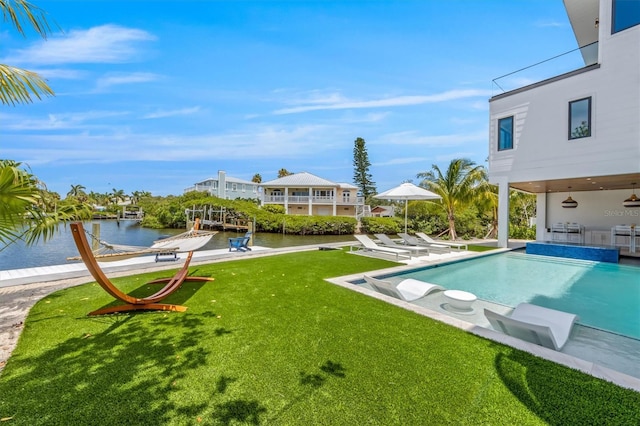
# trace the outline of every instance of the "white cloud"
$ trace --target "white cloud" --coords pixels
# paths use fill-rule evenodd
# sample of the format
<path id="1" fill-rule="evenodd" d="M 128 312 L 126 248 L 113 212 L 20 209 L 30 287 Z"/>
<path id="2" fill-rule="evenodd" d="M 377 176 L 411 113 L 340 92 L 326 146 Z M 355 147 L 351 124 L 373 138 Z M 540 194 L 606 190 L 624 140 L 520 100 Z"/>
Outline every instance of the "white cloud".
<path id="1" fill-rule="evenodd" d="M 161 110 L 151 113 L 147 114 L 142 117 L 144 119 L 149 119 L 164 118 L 174 116 L 189 115 L 194 114 L 200 111 L 200 106 L 195 107 L 178 109 L 179 110 L 168 110 L 170 111 Z"/>
<path id="2" fill-rule="evenodd" d="M 405 106 L 444 102 L 454 100 L 477 97 L 486 97 L 491 96 L 491 91 L 472 89 L 465 90 L 453 90 L 431 95 L 400 96 L 382 99 L 367 100 L 361 101 L 345 99 L 339 96 L 335 96 L 335 101 L 331 102 L 329 98 L 322 99 L 322 102 L 314 101 L 304 105 L 280 109 L 272 112 L 277 115 L 301 113 L 310 111 L 351 109 Z"/>
<path id="3" fill-rule="evenodd" d="M 44 118 L 27 118 L 14 115 L 10 115 L 10 120 L 3 120 L 6 124 L 2 127 L 6 130 L 19 131 L 33 131 L 70 129 L 105 128 L 110 128 L 109 124 L 88 124 L 89 122 L 101 120 L 106 118 L 129 115 L 128 111 L 87 111 L 79 113 L 68 113 L 50 114 Z M 3 117 L 0 114 L 0 121 Z"/>
<path id="4" fill-rule="evenodd" d="M 51 38 L 47 41 L 38 41 L 26 49 L 18 50 L 5 61 L 9 63 L 52 64 L 95 63 L 124 63 L 138 60 L 139 54 L 137 43 L 156 40 L 155 36 L 143 30 L 110 24 L 94 27 L 87 30 L 72 30 L 67 34 Z"/>
<path id="5" fill-rule="evenodd" d="M 140 83 L 144 83 L 157 80 L 161 78 L 161 76 L 152 73 L 138 72 L 136 73 L 111 75 L 98 79 L 96 84 L 98 89 L 105 89 L 114 86 L 128 84 Z"/>

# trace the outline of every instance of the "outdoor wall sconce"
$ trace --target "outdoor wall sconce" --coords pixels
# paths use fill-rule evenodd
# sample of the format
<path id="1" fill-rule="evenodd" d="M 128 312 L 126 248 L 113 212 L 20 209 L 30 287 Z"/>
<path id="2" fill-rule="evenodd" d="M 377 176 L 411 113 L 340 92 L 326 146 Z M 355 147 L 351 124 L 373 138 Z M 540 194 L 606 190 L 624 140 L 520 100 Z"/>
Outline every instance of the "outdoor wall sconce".
<path id="1" fill-rule="evenodd" d="M 567 199 L 566 199 L 561 203 L 563 208 L 575 208 L 578 206 L 578 202 L 572 199 L 571 194 L 570 194 Z M 571 188 L 572 187 L 567 188 L 570 190 Z"/>
<path id="2" fill-rule="evenodd" d="M 623 205 L 625 207 L 629 208 L 636 207 L 640 207 L 640 199 L 636 196 L 635 191 L 635 183 L 632 183 L 632 195 L 628 198 L 624 200 Z"/>

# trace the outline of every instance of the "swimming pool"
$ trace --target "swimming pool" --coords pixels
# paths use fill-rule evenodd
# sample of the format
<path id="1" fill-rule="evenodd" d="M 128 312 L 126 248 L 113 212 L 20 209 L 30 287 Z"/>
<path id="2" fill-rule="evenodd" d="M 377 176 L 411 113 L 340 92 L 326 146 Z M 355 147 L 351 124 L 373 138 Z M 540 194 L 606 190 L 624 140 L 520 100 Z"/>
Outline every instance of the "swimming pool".
<path id="1" fill-rule="evenodd" d="M 384 277 L 399 281 L 406 278 L 413 278 L 440 285 L 448 289 L 456 289 L 470 292 L 482 299 L 513 307 L 522 302 L 526 302 L 579 315 L 581 324 L 634 338 L 640 340 L 640 268 L 618 264 L 541 256 L 522 253 L 509 252 L 423 268 Z"/>

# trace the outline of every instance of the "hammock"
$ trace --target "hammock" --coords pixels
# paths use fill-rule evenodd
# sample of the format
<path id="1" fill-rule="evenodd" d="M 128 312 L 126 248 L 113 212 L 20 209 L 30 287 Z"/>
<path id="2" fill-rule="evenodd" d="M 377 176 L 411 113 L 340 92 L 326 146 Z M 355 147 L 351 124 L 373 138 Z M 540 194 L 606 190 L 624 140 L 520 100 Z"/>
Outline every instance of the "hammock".
<path id="1" fill-rule="evenodd" d="M 196 250 L 206 245 L 218 231 L 207 231 L 197 230 L 197 226 L 187 232 L 159 240 L 154 241 L 154 244 L 150 247 L 113 244 L 103 240 L 99 240 L 101 247 L 92 252 L 95 259 L 101 262 L 117 261 L 131 258 L 147 254 L 154 254 L 172 252 L 188 252 Z M 83 260 L 79 255 L 72 257 L 68 257 L 67 260 Z"/>
<path id="2" fill-rule="evenodd" d="M 218 231 L 209 231 L 195 230 L 193 227 L 190 231 L 163 239 L 155 241 L 154 242 L 150 249 L 163 251 L 164 252 L 170 251 L 181 252 L 187 252 L 196 250 L 206 245 L 217 232 Z"/>

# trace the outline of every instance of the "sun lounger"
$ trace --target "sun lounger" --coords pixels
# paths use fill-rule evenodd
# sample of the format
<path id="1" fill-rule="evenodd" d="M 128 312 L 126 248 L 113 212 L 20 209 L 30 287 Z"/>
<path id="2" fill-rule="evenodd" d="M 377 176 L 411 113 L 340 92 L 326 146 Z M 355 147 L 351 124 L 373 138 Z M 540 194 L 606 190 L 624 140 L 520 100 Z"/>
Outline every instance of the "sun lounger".
<path id="1" fill-rule="evenodd" d="M 513 311 L 510 316 L 501 315 L 485 308 L 484 314 L 494 329 L 503 333 L 526 341 L 557 350 L 562 349 L 568 339 L 574 324 L 578 319 L 577 315 L 572 314 L 522 302 Z"/>
<path id="2" fill-rule="evenodd" d="M 425 256 L 429 254 L 429 248 L 424 246 L 414 246 L 399 244 L 394 241 L 385 234 L 375 234 L 375 237 L 381 242 L 383 246 L 388 247 L 407 250 L 411 251 L 413 255 L 420 256 Z"/>
<path id="3" fill-rule="evenodd" d="M 441 286 L 414 279 L 406 279 L 402 281 L 396 286 L 389 282 L 364 275 L 364 278 L 367 283 L 377 291 L 380 293 L 406 301 L 412 301 L 421 298 L 434 291 L 445 289 Z"/>
<path id="4" fill-rule="evenodd" d="M 411 252 L 408 250 L 382 246 L 378 245 L 366 235 L 353 235 L 361 244 L 358 248 L 359 250 L 389 254 L 393 254 L 397 261 L 401 257 L 411 258 Z M 355 246 L 351 246 L 351 250 L 353 250 Z"/>
<path id="5" fill-rule="evenodd" d="M 420 232 L 416 232 L 416 236 L 420 238 L 427 243 L 432 244 L 439 244 L 446 245 L 450 247 L 455 248 L 458 250 L 462 249 L 467 250 L 469 246 L 465 243 L 459 243 L 447 241 L 443 241 L 439 240 L 438 241 L 434 240 L 430 237 L 424 233 Z"/>
<path id="6" fill-rule="evenodd" d="M 427 243 L 426 241 L 417 238 L 406 233 L 399 233 L 398 236 L 404 241 L 406 245 L 417 246 L 421 246 L 430 248 L 434 252 L 447 253 L 451 253 L 451 247 L 447 245 L 438 243 L 437 244 Z"/>

